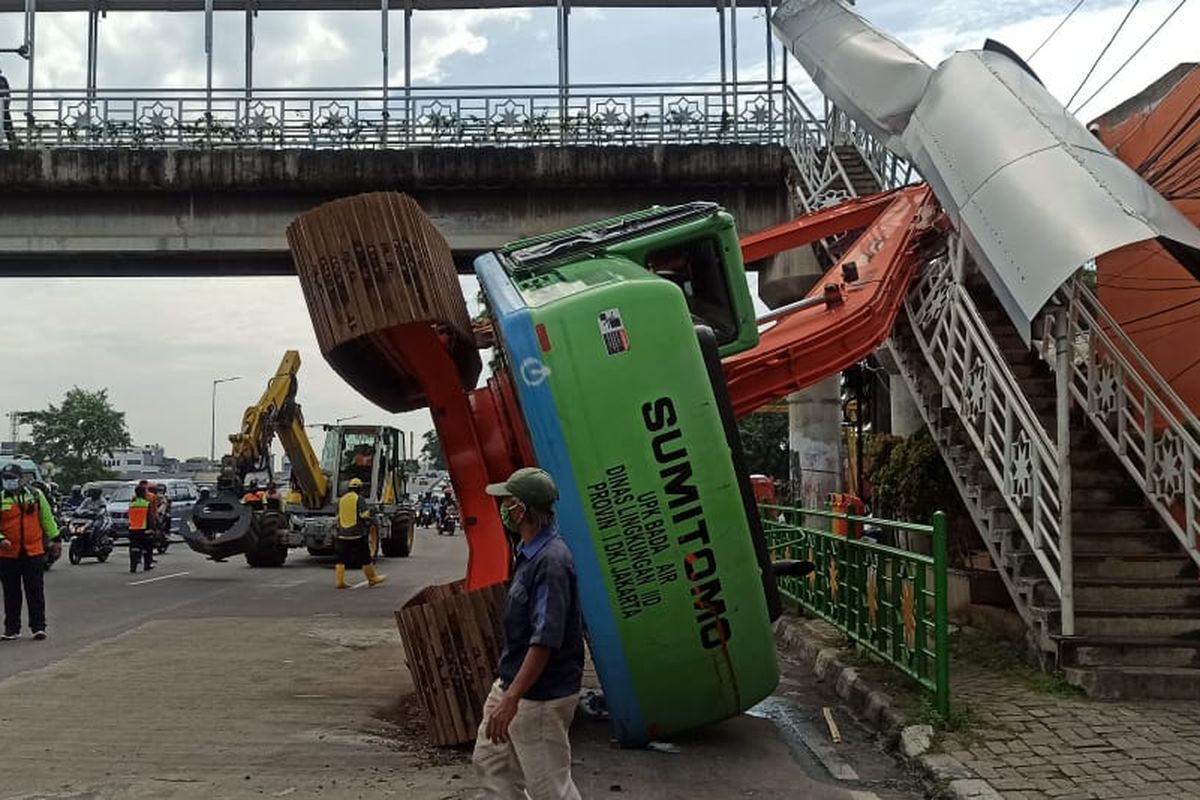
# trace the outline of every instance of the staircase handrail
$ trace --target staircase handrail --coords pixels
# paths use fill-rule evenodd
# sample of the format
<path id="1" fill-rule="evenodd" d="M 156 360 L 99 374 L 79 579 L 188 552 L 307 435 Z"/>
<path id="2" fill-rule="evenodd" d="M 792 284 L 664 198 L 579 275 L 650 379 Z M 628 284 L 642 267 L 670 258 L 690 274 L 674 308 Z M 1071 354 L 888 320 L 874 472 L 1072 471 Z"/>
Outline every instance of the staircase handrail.
<path id="1" fill-rule="evenodd" d="M 951 246 L 950 257 L 928 267 L 906 297 L 906 308 L 916 340 L 942 390 L 943 399 L 954 409 L 1018 527 L 1054 591 L 1062 597 L 1062 576 L 1060 552 L 1062 525 L 1058 459 L 1055 445 L 1005 362 L 967 290 L 954 277 L 953 259 L 965 258 L 961 247 Z"/>
<path id="2" fill-rule="evenodd" d="M 825 98 L 825 121 L 828 128 L 828 138 L 833 146 L 844 142 L 853 145 L 859 152 L 864 162 L 883 191 L 898 188 L 914 182 L 914 176 L 919 180 L 911 163 L 896 155 L 872 134 L 834 104 L 829 98 Z"/>
<path id="3" fill-rule="evenodd" d="M 830 142 L 826 121 L 817 118 L 796 91 L 789 86 L 785 91 L 783 143 L 790 153 L 804 187 L 799 196 L 804 212 L 812 211 L 857 196 L 847 173 Z M 845 192 L 837 192 L 831 188 L 839 182 L 846 188 Z"/>
<path id="4" fill-rule="evenodd" d="M 1078 277 L 1057 295 L 1069 309 L 1070 341 L 1084 343 L 1084 354 L 1071 359 L 1071 391 L 1088 419 L 1139 486 L 1150 503 L 1194 560 L 1200 563 L 1200 455 L 1200 421 L 1090 289 Z"/>

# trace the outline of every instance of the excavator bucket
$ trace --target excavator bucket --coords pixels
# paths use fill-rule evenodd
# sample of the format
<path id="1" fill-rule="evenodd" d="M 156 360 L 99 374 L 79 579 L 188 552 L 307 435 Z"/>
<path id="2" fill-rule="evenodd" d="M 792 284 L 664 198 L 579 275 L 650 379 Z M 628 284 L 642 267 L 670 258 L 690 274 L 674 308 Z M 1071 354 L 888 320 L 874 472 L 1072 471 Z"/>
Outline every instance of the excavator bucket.
<path id="1" fill-rule="evenodd" d="M 251 543 L 249 535 L 253 517 L 252 511 L 231 491 L 221 491 L 217 495 L 199 503 L 193 509 L 192 516 L 183 532 L 184 539 L 191 549 L 215 560 L 221 560 L 246 552 Z"/>

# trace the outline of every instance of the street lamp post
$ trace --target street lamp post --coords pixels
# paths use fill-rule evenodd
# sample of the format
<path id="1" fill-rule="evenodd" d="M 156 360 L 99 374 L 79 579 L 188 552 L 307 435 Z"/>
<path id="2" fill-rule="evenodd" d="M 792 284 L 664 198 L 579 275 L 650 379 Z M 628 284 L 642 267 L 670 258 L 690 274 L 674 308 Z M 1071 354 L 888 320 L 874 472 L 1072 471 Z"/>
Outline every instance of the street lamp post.
<path id="1" fill-rule="evenodd" d="M 214 379 L 212 382 L 212 401 L 211 424 L 210 447 L 210 462 L 215 461 L 215 413 L 216 391 L 217 385 L 221 383 L 239 380 L 241 376 L 234 376 L 220 379 Z"/>

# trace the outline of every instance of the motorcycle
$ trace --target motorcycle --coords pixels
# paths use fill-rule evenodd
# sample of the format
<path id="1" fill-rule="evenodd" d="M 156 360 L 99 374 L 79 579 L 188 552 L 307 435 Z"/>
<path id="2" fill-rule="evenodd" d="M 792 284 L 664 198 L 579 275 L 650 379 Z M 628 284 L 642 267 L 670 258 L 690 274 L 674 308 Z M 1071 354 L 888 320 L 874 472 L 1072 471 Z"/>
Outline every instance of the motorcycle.
<path id="1" fill-rule="evenodd" d="M 427 528 L 433 526 L 436 520 L 436 508 L 433 502 L 429 501 L 425 501 L 420 504 L 418 516 L 417 527 Z"/>
<path id="2" fill-rule="evenodd" d="M 458 525 L 459 521 L 459 513 L 456 506 L 448 506 L 442 512 L 438 527 L 438 531 L 439 535 L 446 534 L 453 536 Z"/>
<path id="3" fill-rule="evenodd" d="M 69 561 L 75 565 L 80 564 L 83 558 L 94 557 L 101 563 L 105 562 L 112 551 L 114 546 L 112 536 L 112 521 L 107 511 L 77 510 L 69 517 L 67 527 L 70 538 L 68 554 Z"/>

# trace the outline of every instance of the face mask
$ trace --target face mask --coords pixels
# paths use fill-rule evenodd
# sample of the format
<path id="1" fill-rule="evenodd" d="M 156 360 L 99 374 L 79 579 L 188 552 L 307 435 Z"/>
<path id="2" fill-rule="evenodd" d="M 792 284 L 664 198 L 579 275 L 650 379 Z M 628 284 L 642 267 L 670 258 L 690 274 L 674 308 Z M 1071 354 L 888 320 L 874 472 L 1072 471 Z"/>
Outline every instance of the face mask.
<path id="1" fill-rule="evenodd" d="M 19 486 L 19 479 L 9 479 L 7 478 L 2 481 L 3 489 L 7 491 L 15 491 Z"/>
<path id="2" fill-rule="evenodd" d="M 520 520 L 514 520 L 512 516 L 512 506 L 502 505 L 500 511 L 500 515 L 503 526 L 512 533 L 517 533 Z"/>

